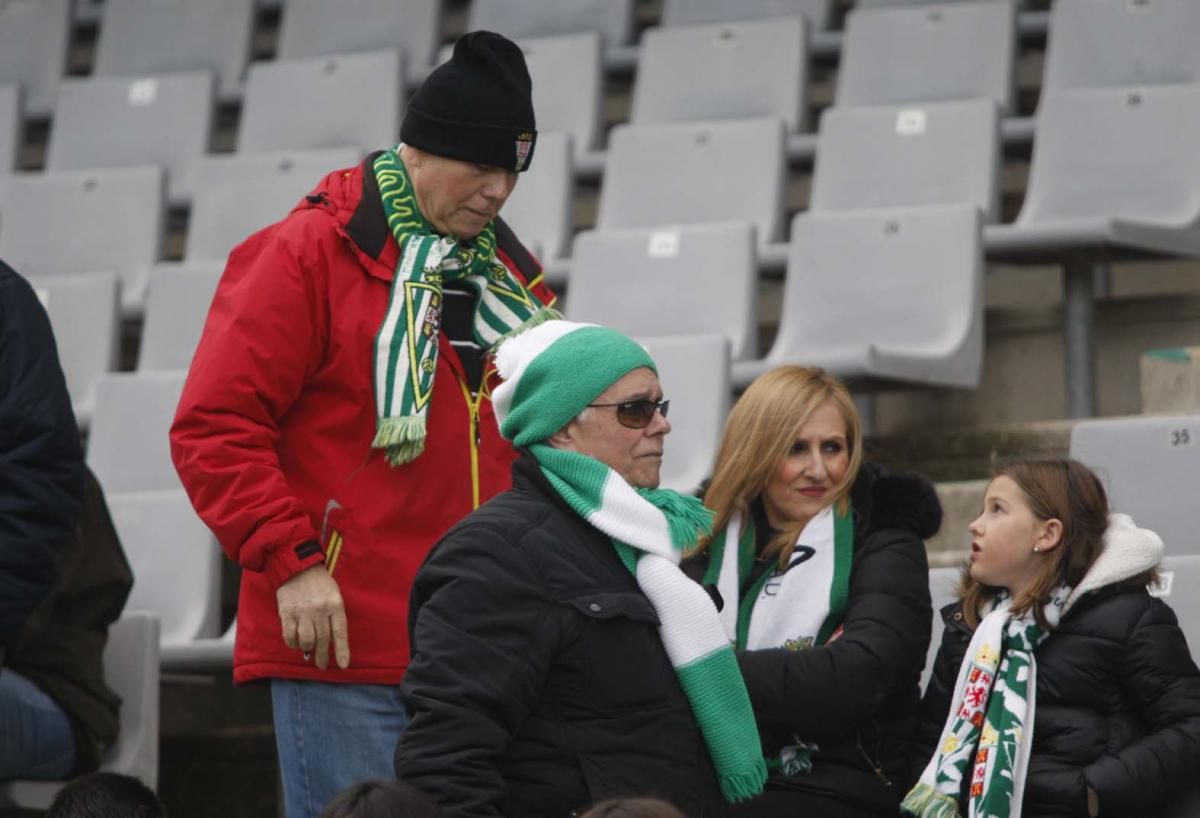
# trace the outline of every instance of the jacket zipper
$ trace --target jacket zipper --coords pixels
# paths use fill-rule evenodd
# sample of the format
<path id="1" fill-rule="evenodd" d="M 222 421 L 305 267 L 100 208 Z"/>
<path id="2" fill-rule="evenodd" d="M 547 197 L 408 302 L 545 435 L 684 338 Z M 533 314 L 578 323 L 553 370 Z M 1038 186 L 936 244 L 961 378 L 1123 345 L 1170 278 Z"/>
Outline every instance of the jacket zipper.
<path id="1" fill-rule="evenodd" d="M 472 400 L 470 390 L 464 378 L 456 376 L 465 401 L 470 411 L 469 421 L 470 457 L 472 489 L 472 508 L 477 509 L 480 504 L 479 452 L 481 441 L 479 412 L 484 393 L 481 387 L 477 396 Z"/>

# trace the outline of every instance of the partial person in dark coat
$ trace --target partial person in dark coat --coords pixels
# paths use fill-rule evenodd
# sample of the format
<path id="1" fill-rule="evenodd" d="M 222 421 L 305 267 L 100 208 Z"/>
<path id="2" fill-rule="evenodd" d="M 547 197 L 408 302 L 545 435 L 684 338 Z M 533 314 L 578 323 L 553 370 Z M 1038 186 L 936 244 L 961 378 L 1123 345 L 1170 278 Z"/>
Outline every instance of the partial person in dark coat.
<path id="1" fill-rule="evenodd" d="M 924 539 L 936 533 L 943 513 L 931 483 L 914 475 L 892 475 L 863 461 L 859 418 L 846 387 L 819 368 L 783 367 L 761 376 L 743 394 L 731 413 L 705 502 L 716 513 L 715 534 L 687 568 L 722 600 L 721 618 L 738 649 L 739 664 L 752 701 L 771 775 L 764 794 L 735 808 L 735 816 L 894 816 L 907 782 L 911 738 L 919 702 L 919 678 L 930 637 L 931 609 Z"/>
<path id="2" fill-rule="evenodd" d="M 1118 513 L 1110 516 L 1105 491 L 1091 470 L 1071 460 L 1022 461 L 1003 466 L 989 485 L 981 514 L 971 525 L 973 555 L 961 581 L 960 600 L 942 609 L 946 627 L 925 697 L 917 743 L 919 763 L 928 762 L 919 784 L 905 801 L 905 816 L 967 815 L 972 802 L 989 815 L 1035 818 L 1109 817 L 1164 818 L 1169 804 L 1195 787 L 1195 771 L 1200 768 L 1200 676 L 1171 607 L 1149 593 L 1163 552 L 1161 538 Z"/>

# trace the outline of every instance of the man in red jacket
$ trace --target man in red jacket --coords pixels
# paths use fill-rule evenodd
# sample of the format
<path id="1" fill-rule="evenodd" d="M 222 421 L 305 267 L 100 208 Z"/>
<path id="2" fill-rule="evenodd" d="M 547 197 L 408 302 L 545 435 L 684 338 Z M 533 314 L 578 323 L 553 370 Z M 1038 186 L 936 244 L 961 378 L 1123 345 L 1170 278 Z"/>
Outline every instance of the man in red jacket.
<path id="1" fill-rule="evenodd" d="M 243 569 L 234 660 L 235 681 L 270 680 L 287 818 L 314 817 L 337 792 L 359 780 L 391 776 L 393 749 L 406 720 L 397 687 L 409 660 L 406 617 L 411 581 L 431 545 L 458 520 L 509 485 L 513 450 L 499 437 L 489 398 L 495 375 L 488 351 L 510 333 L 555 315 L 539 267 L 497 215 L 532 158 L 536 135 L 529 75 L 520 49 L 499 35 L 476 31 L 457 41 L 452 59 L 432 73 L 408 106 L 398 148 L 370 155 L 360 167 L 331 173 L 282 221 L 251 236 L 232 252 L 213 302 L 171 431 L 172 458 L 196 509 Z"/>

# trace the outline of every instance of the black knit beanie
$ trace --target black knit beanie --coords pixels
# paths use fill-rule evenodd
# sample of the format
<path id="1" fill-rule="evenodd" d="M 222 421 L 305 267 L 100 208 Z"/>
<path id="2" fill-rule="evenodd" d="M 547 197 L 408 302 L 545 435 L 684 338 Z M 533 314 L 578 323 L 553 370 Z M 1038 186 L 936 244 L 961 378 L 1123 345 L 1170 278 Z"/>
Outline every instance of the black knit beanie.
<path id="1" fill-rule="evenodd" d="M 476 31 L 464 35 L 455 44 L 452 58 L 432 72 L 410 100 L 401 129 L 401 141 L 439 156 L 522 172 L 530 166 L 536 139 L 536 127 L 531 94 L 531 81 L 522 51 L 515 43 L 494 32 Z"/>

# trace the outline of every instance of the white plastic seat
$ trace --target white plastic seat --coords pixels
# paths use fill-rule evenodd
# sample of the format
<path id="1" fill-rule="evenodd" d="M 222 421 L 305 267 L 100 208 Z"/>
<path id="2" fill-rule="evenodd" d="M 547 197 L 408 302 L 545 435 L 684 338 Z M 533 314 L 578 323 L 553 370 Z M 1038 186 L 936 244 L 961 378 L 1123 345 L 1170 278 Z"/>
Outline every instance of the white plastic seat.
<path id="1" fill-rule="evenodd" d="M 540 157 L 543 134 L 553 131 L 564 131 L 571 135 L 576 156 L 596 148 L 601 126 L 603 71 L 601 39 L 596 32 L 585 32 L 580 34 L 522 40 L 519 44 L 523 51 L 532 82 L 533 103 L 540 137 L 536 150 Z"/>
<path id="2" fill-rule="evenodd" d="M 97 385 L 95 408 L 85 459 L 109 498 L 120 493 L 182 489 L 171 459 L 168 435 L 186 376 L 184 371 L 162 372 L 114 373 L 102 376 Z"/>
<path id="3" fill-rule="evenodd" d="M 0 84 L 0 176 L 8 174 L 16 168 L 22 128 L 20 97 L 20 87 L 14 83 Z"/>
<path id="4" fill-rule="evenodd" d="M 633 0 L 477 0 L 471 4 L 468 30 L 491 30 L 515 40 L 536 37 L 545 37 L 594 31 L 599 33 L 606 47 L 622 46 L 629 42 L 633 28 Z"/>
<path id="5" fill-rule="evenodd" d="M 856 0 L 856 7 L 863 9 L 874 9 L 910 6 L 923 6 L 938 5 L 951 6 L 979 2 L 979 0 Z M 1018 6 L 1023 4 L 1025 0 L 1007 0 Z"/>
<path id="6" fill-rule="evenodd" d="M 847 17 L 837 83 L 836 103 L 840 106 L 886 105 L 982 98 L 995 99 L 1004 115 L 1013 108 L 1016 37 L 1016 9 L 1010 0 L 993 0 L 986 2 L 852 11 Z"/>
<path id="7" fill-rule="evenodd" d="M 98 76 L 124 76 L 153 75 L 183 71 L 206 70 L 216 75 L 218 93 L 224 100 L 240 97 L 243 78 L 250 55 L 255 9 L 253 0 L 106 0 L 96 50 L 94 74 Z"/>
<path id="8" fill-rule="evenodd" d="M 166 170 L 168 199 L 173 203 L 188 202 L 194 189 L 198 163 L 208 149 L 213 113 L 213 77 L 207 70 L 136 78 L 104 77 L 64 80 L 60 88 L 45 162 L 49 171 L 136 166 L 156 163 Z"/>
<path id="9" fill-rule="evenodd" d="M 203 328 L 211 302 L 222 272 L 222 265 L 218 262 L 191 266 L 159 265 L 150 274 L 147 302 L 139 349 L 138 371 L 185 370 L 189 368 Z"/>
<path id="10" fill-rule="evenodd" d="M 253 64 L 249 70 L 238 140 L 238 151 L 244 153 L 354 146 L 364 152 L 398 142 L 404 85 L 399 52 L 394 50 L 345 54 Z"/>
<path id="11" fill-rule="evenodd" d="M 829 27 L 832 5 L 831 0 L 664 0 L 663 26 L 683 26 L 735 21 L 765 19 L 793 16 L 804 17 L 810 31 L 821 31 Z"/>
<path id="12" fill-rule="evenodd" d="M 572 235 L 572 202 L 574 187 L 571 140 L 565 133 L 539 131 L 533 161 L 528 170 L 521 173 L 517 184 L 502 211 L 503 218 L 513 229 L 526 248 L 545 265 L 565 254 Z"/>
<path id="13" fill-rule="evenodd" d="M 289 60 L 337 54 L 395 49 L 402 49 L 408 75 L 419 76 L 432 62 L 441 34 L 441 0 L 287 0 L 283 5 L 280 28 L 278 59 Z"/>
<path id="14" fill-rule="evenodd" d="M 784 120 L 790 132 L 804 129 L 806 122 L 807 47 L 805 22 L 799 17 L 769 19 L 647 30 L 642 39 L 630 121 L 637 125 L 722 119 L 739 119 L 776 116 Z"/>
<path id="15" fill-rule="evenodd" d="M 0 83 L 18 83 L 22 89 L 25 114 L 44 118 L 53 110 L 60 80 L 66 74 L 70 26 L 70 0 L 12 0 L 0 4 Z"/>
<path id="16" fill-rule="evenodd" d="M 922 693 L 927 687 L 943 636 L 945 623 L 941 614 L 941 609 L 956 600 L 955 592 L 962 573 L 961 568 L 946 568 L 929 569 L 929 578 L 933 615 L 931 641 L 927 653 L 926 660 L 920 683 Z"/>
<path id="17" fill-rule="evenodd" d="M 995 222 L 999 213 L 999 119 L 996 104 L 990 100 L 961 101 L 894 106 L 826 109 L 822 116 L 809 207 L 813 212 L 934 205 L 969 201 L 982 211 L 986 222 Z"/>
<path id="18" fill-rule="evenodd" d="M 575 241 L 571 269 L 567 312 L 571 320 L 602 324 L 633 336 L 689 335 L 715 333 L 728 339 L 733 361 L 756 356 L 757 323 L 756 319 L 757 273 L 753 227 L 747 222 L 721 223 L 658 228 L 590 231 L 580 234 Z"/>
<path id="19" fill-rule="evenodd" d="M 363 154 L 358 148 L 348 147 L 303 151 L 281 151 L 257 154 L 238 154 L 206 157 L 201 163 L 198 186 L 193 200 L 185 255 L 189 263 L 223 262 L 234 247 L 257 230 L 282 219 L 312 190 L 325 175 L 335 170 L 352 167 L 360 162 Z"/>
<path id="20" fill-rule="evenodd" d="M 1073 427 L 1069 455 L 1095 470 L 1107 489 L 1111 509 L 1131 515 L 1139 525 L 1155 531 L 1162 537 L 1167 555 L 1200 555 L 1200 539 L 1188 499 L 1194 487 L 1200 484 L 1200 415 L 1131 417 L 1084 421 Z"/>
<path id="21" fill-rule="evenodd" d="M 639 126 L 621 125 L 612 130 L 597 220 L 597 229 L 636 228 L 748 219 L 754 225 L 759 244 L 777 240 L 781 233 L 783 184 L 785 176 L 784 127 L 780 119 L 757 119 L 696 123 Z"/>
<path id="22" fill-rule="evenodd" d="M 231 668 L 235 644 L 237 624 L 235 620 L 220 637 L 195 640 L 187 643 L 162 645 L 161 664 L 164 672 L 201 672 Z"/>
<path id="23" fill-rule="evenodd" d="M 146 278 L 151 267 L 158 260 L 162 241 L 164 210 L 162 171 L 157 166 L 121 169 L 15 174 L 0 184 L 0 257 L 30 279 L 60 274 L 106 271 L 116 273 L 120 279 L 123 310 L 135 310 L 143 303 Z"/>
<path id="24" fill-rule="evenodd" d="M 665 399 L 671 400 L 669 415 L 672 430 L 665 440 L 660 486 L 691 494 L 710 475 L 723 432 L 730 401 L 729 374 L 729 345 L 727 339 L 719 335 L 702 335 L 642 337 L 637 339 L 649 352 L 656 364 Z"/>
<path id="25" fill-rule="evenodd" d="M 780 327 L 766 360 L 735 365 L 735 382 L 743 385 L 770 368 L 786 364 L 819 365 L 843 377 L 961 387 L 977 387 L 982 367 L 983 271 L 980 216 L 970 204 L 962 203 L 948 206 L 832 213 L 803 212 L 794 219 Z"/>

